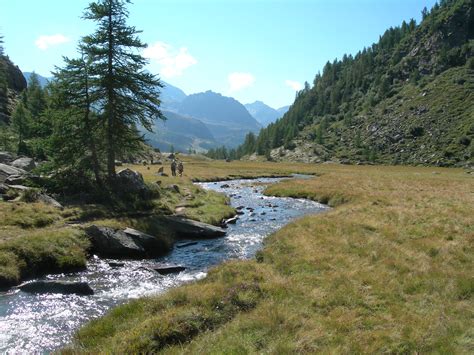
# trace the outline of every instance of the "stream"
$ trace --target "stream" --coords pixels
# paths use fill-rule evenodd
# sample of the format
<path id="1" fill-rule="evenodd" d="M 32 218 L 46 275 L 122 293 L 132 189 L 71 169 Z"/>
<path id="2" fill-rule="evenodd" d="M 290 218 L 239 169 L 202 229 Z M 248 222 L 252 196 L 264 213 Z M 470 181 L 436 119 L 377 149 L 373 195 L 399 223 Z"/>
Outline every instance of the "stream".
<path id="1" fill-rule="evenodd" d="M 30 294 L 15 290 L 7 293 L 0 293 L 0 353 L 48 353 L 70 342 L 74 332 L 89 320 L 100 317 L 113 307 L 134 298 L 161 293 L 172 287 L 205 277 L 208 269 L 226 260 L 251 258 L 262 246 L 263 238 L 300 216 L 326 211 L 328 207 L 309 200 L 263 196 L 262 192 L 266 185 L 280 181 L 280 178 L 261 178 L 249 180 L 236 180 L 206 183 L 198 183 L 202 188 L 225 193 L 230 199 L 233 207 L 243 206 L 236 224 L 229 224 L 226 236 L 218 239 L 206 240 L 194 240 L 195 244 L 185 246 L 191 240 L 180 240 L 169 254 L 153 260 L 119 260 L 125 264 L 121 267 L 110 267 L 108 262 L 119 261 L 112 259 L 101 259 L 95 256 L 88 261 L 87 270 L 74 273 L 49 275 L 39 279 L 73 281 L 83 281 L 89 283 L 96 294 L 89 296 L 50 294 Z M 184 272 L 162 276 L 157 273 L 140 267 L 155 262 L 160 262 L 183 265 L 187 268 Z M 295 175 L 295 178 L 310 178 L 303 175 Z"/>

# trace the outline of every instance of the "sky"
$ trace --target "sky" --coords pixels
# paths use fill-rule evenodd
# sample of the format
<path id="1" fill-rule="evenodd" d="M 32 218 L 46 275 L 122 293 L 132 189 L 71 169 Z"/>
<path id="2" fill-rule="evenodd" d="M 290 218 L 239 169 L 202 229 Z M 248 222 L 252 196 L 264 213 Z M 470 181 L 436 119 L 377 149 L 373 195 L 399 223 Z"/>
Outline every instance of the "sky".
<path id="1" fill-rule="evenodd" d="M 380 35 L 389 27 L 398 25 L 413 18 L 419 23 L 422 9 L 426 6 L 430 10 L 436 0 L 175 0 L 134 0 L 128 7 L 130 14 L 128 23 L 143 31 L 139 37 L 149 46 L 141 53 L 149 59 L 148 69 L 159 76 L 162 80 L 180 88 L 187 94 L 210 90 L 235 98 L 244 104 L 260 100 L 275 108 L 292 104 L 297 90 L 307 81 L 311 84 L 316 74 L 321 71 L 325 63 L 346 54 L 353 54 L 377 41 Z M 80 38 L 93 32 L 96 24 L 80 17 L 91 0 L 0 0 L 0 32 L 4 37 L 4 47 L 11 60 L 25 72 L 33 71 L 48 78 L 54 67 L 63 65 L 62 56 L 75 57 L 77 45 Z"/>

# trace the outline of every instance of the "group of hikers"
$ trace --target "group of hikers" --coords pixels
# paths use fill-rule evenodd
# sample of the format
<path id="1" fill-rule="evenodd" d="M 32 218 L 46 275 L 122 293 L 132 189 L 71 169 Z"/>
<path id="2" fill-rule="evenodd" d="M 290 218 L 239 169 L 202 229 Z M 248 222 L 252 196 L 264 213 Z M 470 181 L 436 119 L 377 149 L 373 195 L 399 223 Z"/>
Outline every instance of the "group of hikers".
<path id="1" fill-rule="evenodd" d="M 183 162 L 178 159 L 173 159 L 171 165 L 171 172 L 172 176 L 176 176 L 176 172 L 178 172 L 178 176 L 181 177 L 182 177 L 184 169 Z"/>

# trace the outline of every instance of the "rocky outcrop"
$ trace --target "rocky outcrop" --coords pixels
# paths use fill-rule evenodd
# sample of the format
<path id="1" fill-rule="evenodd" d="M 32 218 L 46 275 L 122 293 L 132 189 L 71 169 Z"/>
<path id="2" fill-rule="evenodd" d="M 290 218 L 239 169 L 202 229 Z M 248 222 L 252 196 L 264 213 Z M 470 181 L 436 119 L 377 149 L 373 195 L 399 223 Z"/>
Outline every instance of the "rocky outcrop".
<path id="1" fill-rule="evenodd" d="M 0 163 L 7 164 L 8 164 L 14 159 L 13 154 L 12 154 L 9 152 L 2 152 L 4 151 L 0 152 Z"/>
<path id="2" fill-rule="evenodd" d="M 161 239 L 141 232 L 130 228 L 123 230 L 117 230 L 110 228 L 93 225 L 85 229 L 92 244 L 91 252 L 104 257 L 129 258 L 146 258 L 161 255 L 169 250 L 167 244 Z"/>
<path id="3" fill-rule="evenodd" d="M 36 281 L 24 283 L 16 287 L 25 292 L 38 294 L 47 293 L 73 294 L 86 295 L 90 295 L 94 294 L 93 289 L 87 283 L 83 282 L 75 282 L 59 281 L 48 280 L 44 281 Z"/>
<path id="4" fill-rule="evenodd" d="M 21 170 L 29 171 L 33 170 L 36 166 L 36 165 L 33 159 L 28 157 L 22 157 L 13 161 L 10 165 L 16 168 L 23 169 Z"/>
<path id="5" fill-rule="evenodd" d="M 20 175 L 21 176 L 26 174 L 26 171 L 22 169 L 1 163 L 0 164 L 0 182 L 5 182 L 5 181 L 8 177 L 16 175 Z"/>

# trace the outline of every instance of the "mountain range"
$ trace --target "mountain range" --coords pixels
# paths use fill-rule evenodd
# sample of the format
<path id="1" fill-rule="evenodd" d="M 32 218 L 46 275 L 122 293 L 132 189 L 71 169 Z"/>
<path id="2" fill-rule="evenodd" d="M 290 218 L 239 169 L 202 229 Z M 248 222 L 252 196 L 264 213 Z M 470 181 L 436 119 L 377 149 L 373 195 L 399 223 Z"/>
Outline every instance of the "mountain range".
<path id="1" fill-rule="evenodd" d="M 280 117 L 288 110 L 289 105 L 276 110 L 259 101 L 249 105 L 243 105 L 235 99 L 210 91 L 187 96 L 183 90 L 164 81 L 160 96 L 162 108 L 166 121 L 155 123 L 153 133 L 142 130 L 146 138 L 151 145 L 162 150 L 169 150 L 172 145 L 175 150 L 182 151 L 194 150 L 201 151 L 224 145 L 230 148 L 234 148 L 243 143 L 246 134 L 250 132 L 258 133 L 260 129 Z M 50 79 L 46 77 L 36 74 L 41 86 L 46 86 Z M 23 72 L 24 77 L 28 82 L 33 73 L 29 72 Z"/>
<path id="2" fill-rule="evenodd" d="M 278 109 L 275 109 L 267 105 L 261 101 L 255 101 L 254 103 L 246 104 L 244 105 L 248 112 L 264 127 L 265 127 L 271 123 L 275 122 L 279 118 L 281 118 L 288 110 L 290 106 L 285 106 Z"/>

